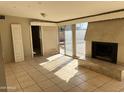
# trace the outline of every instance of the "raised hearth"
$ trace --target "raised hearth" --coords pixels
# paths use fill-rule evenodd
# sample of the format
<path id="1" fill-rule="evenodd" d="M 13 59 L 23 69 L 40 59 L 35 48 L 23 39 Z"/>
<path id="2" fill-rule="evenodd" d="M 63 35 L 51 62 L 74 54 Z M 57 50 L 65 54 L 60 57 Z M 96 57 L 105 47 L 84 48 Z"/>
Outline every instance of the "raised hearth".
<path id="1" fill-rule="evenodd" d="M 79 60 L 79 65 L 86 68 L 90 69 L 103 74 L 111 77 L 121 81 L 124 80 L 124 65 L 120 64 L 114 64 L 101 60 L 92 58 L 88 58 L 85 60 Z"/>

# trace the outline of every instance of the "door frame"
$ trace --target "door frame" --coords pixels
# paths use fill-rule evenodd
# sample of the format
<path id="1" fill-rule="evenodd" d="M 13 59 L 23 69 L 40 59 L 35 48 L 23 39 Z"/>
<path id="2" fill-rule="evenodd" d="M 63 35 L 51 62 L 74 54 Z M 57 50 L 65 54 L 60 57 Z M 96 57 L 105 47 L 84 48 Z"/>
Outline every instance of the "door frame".
<path id="1" fill-rule="evenodd" d="M 58 49 L 60 54 L 60 32 L 59 34 L 60 30 L 60 27 L 62 26 L 59 26 L 58 29 Z M 64 54 L 62 55 L 65 55 L 65 40 L 64 43 Z M 64 40 L 65 38 L 65 26 L 63 26 L 64 28 Z"/>
<path id="2" fill-rule="evenodd" d="M 33 48 L 32 37 L 32 33 L 31 26 L 39 26 L 40 28 L 40 33 L 41 31 L 40 35 L 41 33 L 42 45 L 42 56 L 46 55 L 45 54 L 44 45 L 44 40 L 43 35 L 44 37 L 44 32 L 43 27 L 46 26 L 59 26 L 55 23 L 47 22 L 35 21 L 31 21 L 30 24 L 30 34 L 31 42 L 30 40 L 31 44 L 32 54 L 32 59 L 34 57 L 33 52 Z M 58 47 L 58 49 L 59 49 L 59 48 Z"/>
<path id="3" fill-rule="evenodd" d="M 32 52 L 31 50 L 32 58 L 34 57 L 33 50 L 33 44 L 32 35 L 32 31 L 31 26 L 33 25 L 30 25 L 30 32 L 29 30 L 30 34 L 30 38 L 31 48 Z"/>
<path id="4" fill-rule="evenodd" d="M 71 26 L 72 38 L 72 57 L 71 55 L 67 55 L 66 52 L 66 43 L 64 41 L 64 55 L 67 56 L 75 58 L 77 58 L 76 53 L 76 24 L 72 24 Z M 64 27 L 64 39 L 65 37 L 65 29 L 66 25 L 62 26 Z M 59 48 L 60 50 L 60 42 L 59 44 Z M 60 27 L 61 27 L 61 26 L 60 25 Z M 74 46 L 74 44 L 75 44 L 75 45 Z M 59 52 L 60 52 L 61 51 L 59 51 Z"/>
<path id="5" fill-rule="evenodd" d="M 32 32 L 32 28 L 31 27 L 34 26 L 39 26 L 39 30 L 40 40 L 41 54 L 42 57 L 44 55 L 43 48 L 43 42 L 42 29 L 40 25 L 30 25 L 30 38 L 31 45 L 32 55 L 32 59 L 34 57 L 33 50 L 33 43 Z M 41 43 L 42 43 L 42 44 L 41 45 Z"/>

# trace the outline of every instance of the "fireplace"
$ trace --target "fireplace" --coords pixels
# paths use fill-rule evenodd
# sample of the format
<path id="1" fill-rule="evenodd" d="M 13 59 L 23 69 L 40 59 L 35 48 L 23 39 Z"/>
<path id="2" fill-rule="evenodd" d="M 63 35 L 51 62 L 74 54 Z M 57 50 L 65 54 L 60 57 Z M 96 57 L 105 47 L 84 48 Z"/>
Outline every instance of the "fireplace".
<path id="1" fill-rule="evenodd" d="M 116 43 L 100 42 L 93 41 L 92 44 L 92 58 L 95 58 L 108 61 L 108 62 L 115 63 L 116 65 L 117 60 L 117 56 L 118 44 Z"/>

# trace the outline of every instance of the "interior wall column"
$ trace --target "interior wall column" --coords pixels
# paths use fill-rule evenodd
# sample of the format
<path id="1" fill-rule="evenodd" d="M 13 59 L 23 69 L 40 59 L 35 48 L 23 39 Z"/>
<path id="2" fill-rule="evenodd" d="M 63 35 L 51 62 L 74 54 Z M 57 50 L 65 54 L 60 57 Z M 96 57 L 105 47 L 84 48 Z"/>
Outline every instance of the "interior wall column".
<path id="1" fill-rule="evenodd" d="M 73 24 L 72 27 L 72 48 L 73 58 L 76 58 L 76 24 Z"/>

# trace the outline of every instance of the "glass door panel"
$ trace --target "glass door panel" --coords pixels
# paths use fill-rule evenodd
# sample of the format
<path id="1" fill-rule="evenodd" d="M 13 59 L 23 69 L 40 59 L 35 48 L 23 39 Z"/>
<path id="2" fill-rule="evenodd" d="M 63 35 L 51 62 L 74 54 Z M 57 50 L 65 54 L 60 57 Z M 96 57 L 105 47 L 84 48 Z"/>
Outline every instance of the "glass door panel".
<path id="1" fill-rule="evenodd" d="M 72 56 L 72 30 L 71 25 L 67 25 L 66 27 L 65 25 L 65 54 L 67 55 Z"/>
<path id="2" fill-rule="evenodd" d="M 85 23 L 76 24 L 76 56 L 80 58 L 81 59 L 85 59 L 85 40 L 84 40 L 87 28 L 88 24 L 87 22 Z"/>

